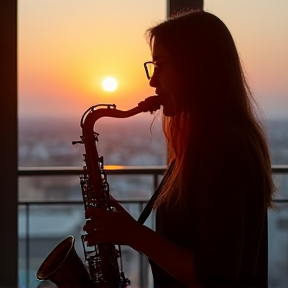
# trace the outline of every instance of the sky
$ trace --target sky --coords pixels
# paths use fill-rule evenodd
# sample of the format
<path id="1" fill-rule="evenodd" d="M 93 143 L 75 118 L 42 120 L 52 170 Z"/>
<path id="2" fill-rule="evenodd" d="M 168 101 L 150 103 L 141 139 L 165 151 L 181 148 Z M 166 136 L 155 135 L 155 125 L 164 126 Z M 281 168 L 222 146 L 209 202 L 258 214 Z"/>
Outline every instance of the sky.
<path id="1" fill-rule="evenodd" d="M 131 109 L 147 97 L 154 94 L 154 89 L 150 87 L 143 68 L 143 62 L 151 60 L 151 54 L 144 36 L 146 29 L 166 18 L 166 0 L 40 0 L 18 0 L 18 106 L 20 116 L 53 117 L 81 117 L 84 111 L 92 105 L 104 103 L 113 103 L 121 110 Z M 253 92 L 267 118 L 281 118 L 288 117 L 288 46 L 288 0 L 283 0 L 206 0 L 204 4 L 204 9 L 219 16 L 228 27 L 234 38 Z M 100 84 L 106 76 L 111 76 L 118 80 L 118 88 L 113 92 L 105 92 Z"/>

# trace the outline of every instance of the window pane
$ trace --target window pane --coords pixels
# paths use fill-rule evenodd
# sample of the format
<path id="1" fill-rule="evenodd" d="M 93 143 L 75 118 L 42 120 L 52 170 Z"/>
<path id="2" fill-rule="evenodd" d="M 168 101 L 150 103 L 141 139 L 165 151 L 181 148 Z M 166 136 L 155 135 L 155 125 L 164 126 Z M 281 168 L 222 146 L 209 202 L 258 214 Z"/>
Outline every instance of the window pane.
<path id="1" fill-rule="evenodd" d="M 151 59 L 150 50 L 144 36 L 145 30 L 156 22 L 166 17 L 166 1 L 116 1 L 68 0 L 64 1 L 52 0 L 19 0 L 19 46 L 18 50 L 19 58 L 18 69 L 19 89 L 19 166 L 76 165 L 83 165 L 83 149 L 81 145 L 71 146 L 72 141 L 79 140 L 82 133 L 79 125 L 82 114 L 92 105 L 104 103 L 116 104 L 118 109 L 123 110 L 134 108 L 141 101 L 155 93 L 148 83 L 143 66 L 144 62 Z M 150 126 L 154 116 L 149 113 L 141 115 L 137 115 L 132 119 L 100 119 L 95 128 L 99 134 L 99 149 L 103 148 L 105 153 L 104 163 L 120 165 L 152 165 L 165 163 L 165 151 L 159 154 L 154 151 L 162 137 L 159 116 L 154 123 L 154 134 L 150 134 Z M 113 92 L 107 92 L 102 87 L 103 78 L 113 76 L 118 82 L 118 88 Z M 138 156 L 127 153 L 131 151 L 139 151 Z M 144 149 L 148 151 L 144 158 Z"/>

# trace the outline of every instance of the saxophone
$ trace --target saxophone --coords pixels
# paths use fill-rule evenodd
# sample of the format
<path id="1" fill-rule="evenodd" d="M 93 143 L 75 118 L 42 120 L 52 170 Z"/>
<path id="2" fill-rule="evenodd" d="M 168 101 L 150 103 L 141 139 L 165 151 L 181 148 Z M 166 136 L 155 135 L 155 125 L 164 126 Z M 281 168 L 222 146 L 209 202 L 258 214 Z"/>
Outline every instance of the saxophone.
<path id="1" fill-rule="evenodd" d="M 53 282 L 60 288 L 93 288 L 103 288 L 123 288 L 131 283 L 125 276 L 121 266 L 121 252 L 120 247 L 110 243 L 99 243 L 93 246 L 88 247 L 84 240 L 85 234 L 81 237 L 84 251 L 85 261 L 84 264 L 76 252 L 74 246 L 75 241 L 74 237 L 70 235 L 58 244 L 46 258 L 37 271 L 36 276 L 37 280 L 48 280 Z M 98 155 L 96 144 L 98 140 L 98 133 L 94 132 L 94 125 L 98 119 L 104 117 L 125 118 L 133 116 L 142 112 L 146 112 L 150 111 L 152 113 L 160 108 L 160 96 L 150 96 L 138 104 L 135 108 L 125 111 L 117 110 L 115 104 L 101 104 L 90 107 L 82 116 L 80 124 L 82 131 L 81 141 L 72 141 L 73 145 L 79 143 L 84 144 L 85 149 L 84 160 L 86 164 L 83 168 L 83 175 L 80 176 L 80 182 L 85 212 L 88 207 L 92 207 L 109 210 L 114 210 L 110 203 L 109 184 L 104 170 L 103 157 Z"/>

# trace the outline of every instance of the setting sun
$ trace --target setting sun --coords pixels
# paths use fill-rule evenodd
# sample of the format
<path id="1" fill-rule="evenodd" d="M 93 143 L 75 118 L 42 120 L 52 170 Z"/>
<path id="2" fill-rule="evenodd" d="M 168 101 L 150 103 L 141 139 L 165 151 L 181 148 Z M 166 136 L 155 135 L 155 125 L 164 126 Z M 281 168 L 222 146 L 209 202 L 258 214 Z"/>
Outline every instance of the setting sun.
<path id="1" fill-rule="evenodd" d="M 113 77 L 107 77 L 103 79 L 102 83 L 102 87 L 105 91 L 110 92 L 112 92 L 116 90 L 118 86 L 118 84 L 117 80 Z"/>

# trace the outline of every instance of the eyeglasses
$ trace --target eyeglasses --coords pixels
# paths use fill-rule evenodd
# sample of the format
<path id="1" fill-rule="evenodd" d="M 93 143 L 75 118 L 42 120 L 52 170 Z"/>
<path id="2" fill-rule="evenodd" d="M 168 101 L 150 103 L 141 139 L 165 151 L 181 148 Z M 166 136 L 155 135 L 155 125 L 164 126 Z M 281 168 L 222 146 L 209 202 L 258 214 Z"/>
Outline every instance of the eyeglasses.
<path id="1" fill-rule="evenodd" d="M 146 75 L 149 81 L 151 79 L 155 71 L 155 70 L 159 69 L 156 63 L 152 61 L 148 61 L 144 63 L 144 67 L 146 74 Z"/>

